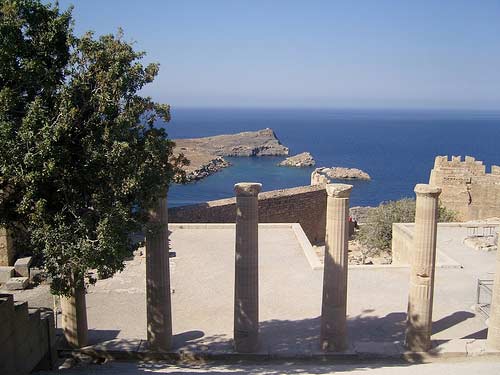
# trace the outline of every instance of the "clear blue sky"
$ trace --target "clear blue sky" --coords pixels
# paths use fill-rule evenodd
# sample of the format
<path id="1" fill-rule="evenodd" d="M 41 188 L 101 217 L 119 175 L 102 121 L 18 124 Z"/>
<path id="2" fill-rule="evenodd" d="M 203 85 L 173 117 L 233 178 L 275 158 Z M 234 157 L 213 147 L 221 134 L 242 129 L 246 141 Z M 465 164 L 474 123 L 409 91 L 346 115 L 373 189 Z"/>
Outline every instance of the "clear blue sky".
<path id="1" fill-rule="evenodd" d="M 101 34 L 113 32 L 122 26 L 127 40 L 136 42 L 136 48 L 147 51 L 146 61 L 158 61 L 161 66 L 158 79 L 143 92 L 155 99 L 179 107 L 211 106 L 226 107 L 343 107 L 500 109 L 500 0 L 384 0 L 346 1 L 212 0 L 139 1 L 125 0 L 64 0 L 59 2 L 63 9 L 74 4 L 75 29 L 78 35 L 89 29 Z"/>

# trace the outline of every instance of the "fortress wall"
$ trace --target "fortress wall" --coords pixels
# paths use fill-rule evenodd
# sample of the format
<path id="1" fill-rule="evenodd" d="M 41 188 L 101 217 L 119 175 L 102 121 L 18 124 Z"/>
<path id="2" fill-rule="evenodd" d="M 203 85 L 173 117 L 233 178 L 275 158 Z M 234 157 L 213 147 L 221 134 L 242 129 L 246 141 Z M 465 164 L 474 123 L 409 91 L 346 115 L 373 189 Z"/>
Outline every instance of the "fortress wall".
<path id="1" fill-rule="evenodd" d="M 324 242 L 326 219 L 326 195 L 325 186 L 315 185 L 259 193 L 259 223 L 300 223 L 310 242 L 315 244 Z M 176 223 L 234 223 L 236 214 L 235 198 L 216 200 L 194 205 L 169 208 L 169 222 Z"/>
<path id="2" fill-rule="evenodd" d="M 430 175 L 430 183 L 441 187 L 443 190 L 440 196 L 441 203 L 447 208 L 457 211 L 459 214 L 459 219 L 464 221 L 488 218 L 491 217 L 500 217 L 500 166 L 491 166 L 491 173 L 486 173 L 486 168 L 481 161 L 477 161 L 474 157 L 466 156 L 464 161 L 460 156 L 453 156 L 450 161 L 447 156 L 436 156 L 434 167 Z"/>

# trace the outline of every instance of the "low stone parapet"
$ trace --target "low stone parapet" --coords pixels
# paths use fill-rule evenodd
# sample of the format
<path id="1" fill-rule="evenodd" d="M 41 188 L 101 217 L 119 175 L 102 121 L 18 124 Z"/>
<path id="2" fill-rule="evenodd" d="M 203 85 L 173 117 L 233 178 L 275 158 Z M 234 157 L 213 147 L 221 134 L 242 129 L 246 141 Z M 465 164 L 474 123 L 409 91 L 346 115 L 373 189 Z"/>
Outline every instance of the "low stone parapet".
<path id="1" fill-rule="evenodd" d="M 325 186 L 318 185 L 314 186 L 305 186 L 259 193 L 259 223 L 300 223 L 310 242 L 314 244 L 322 243 L 325 237 L 326 207 L 326 195 Z M 236 208 L 235 198 L 229 198 L 192 205 L 169 208 L 169 223 L 234 223 Z"/>

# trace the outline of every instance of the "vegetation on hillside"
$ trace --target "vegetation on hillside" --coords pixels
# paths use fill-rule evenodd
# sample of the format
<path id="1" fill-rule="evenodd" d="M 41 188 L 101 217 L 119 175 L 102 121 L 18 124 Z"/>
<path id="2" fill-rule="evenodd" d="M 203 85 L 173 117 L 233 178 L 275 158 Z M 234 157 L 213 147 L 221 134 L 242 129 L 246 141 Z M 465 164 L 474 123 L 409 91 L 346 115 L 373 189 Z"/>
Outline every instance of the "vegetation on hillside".
<path id="1" fill-rule="evenodd" d="M 392 223 L 410 223 L 415 221 L 415 212 L 416 204 L 415 199 L 407 198 L 396 201 L 390 201 L 381 203 L 378 207 L 374 208 L 369 211 L 366 223 L 362 225 L 356 235 L 356 238 L 368 251 L 387 250 L 391 249 L 392 235 Z M 455 221 L 457 216 L 455 212 L 441 206 L 439 207 L 438 222 L 450 222 Z"/>

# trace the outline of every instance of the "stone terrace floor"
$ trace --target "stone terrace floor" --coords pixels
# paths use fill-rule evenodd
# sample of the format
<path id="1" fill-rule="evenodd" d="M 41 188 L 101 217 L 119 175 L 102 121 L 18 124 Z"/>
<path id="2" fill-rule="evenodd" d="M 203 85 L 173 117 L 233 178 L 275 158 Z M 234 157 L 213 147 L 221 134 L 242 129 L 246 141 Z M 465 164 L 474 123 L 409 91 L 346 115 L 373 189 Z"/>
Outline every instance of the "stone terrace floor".
<path id="1" fill-rule="evenodd" d="M 171 250 L 177 252 L 171 263 L 174 345 L 174 349 L 191 349 L 217 351 L 230 351 L 233 325 L 234 226 L 209 226 L 196 229 L 182 229 L 172 226 Z M 260 313 L 261 351 L 275 353 L 305 353 L 317 351 L 321 302 L 322 270 L 312 270 L 292 229 L 285 227 L 261 226 L 259 231 Z M 495 254 L 473 250 L 465 246 L 461 242 L 466 233 L 464 228 L 440 228 L 438 239 L 440 249 L 464 266 L 461 268 L 440 268 L 436 270 L 433 340 L 486 338 L 486 326 L 483 318 L 471 310 L 475 302 L 477 277 L 492 277 Z M 403 341 L 407 301 L 409 269 L 402 267 L 387 267 L 366 266 L 349 269 L 348 296 L 348 318 L 350 342 Z M 95 343 L 116 338 L 146 339 L 145 258 L 137 257 L 127 263 L 126 270 L 110 279 L 102 280 L 89 289 L 87 300 L 90 341 Z"/>
<path id="2" fill-rule="evenodd" d="M 171 259 L 171 267 L 174 343 L 174 350 L 191 349 L 230 353 L 233 324 L 234 225 L 215 225 L 202 226 L 171 225 L 171 250 L 176 252 L 176 257 Z M 312 269 L 290 225 L 260 225 L 259 236 L 260 308 L 261 352 L 277 354 L 305 354 L 318 351 L 319 320 L 321 303 L 322 271 Z M 433 339 L 446 341 L 452 339 L 485 339 L 486 327 L 483 317 L 472 310 L 476 297 L 476 283 L 478 278 L 493 278 L 495 253 L 474 250 L 461 244 L 467 233 L 466 227 L 438 227 L 438 248 L 464 268 L 437 268 L 435 282 Z M 350 268 L 348 286 L 348 325 L 350 342 L 392 342 L 403 341 L 408 290 L 409 268 L 388 266 L 358 266 Z M 145 258 L 139 256 L 127 262 L 125 270 L 110 279 L 101 280 L 89 288 L 87 299 L 90 344 L 116 339 L 146 339 Z M 16 293 L 16 300 L 29 300 L 31 306 L 52 306 L 46 286 Z"/>

